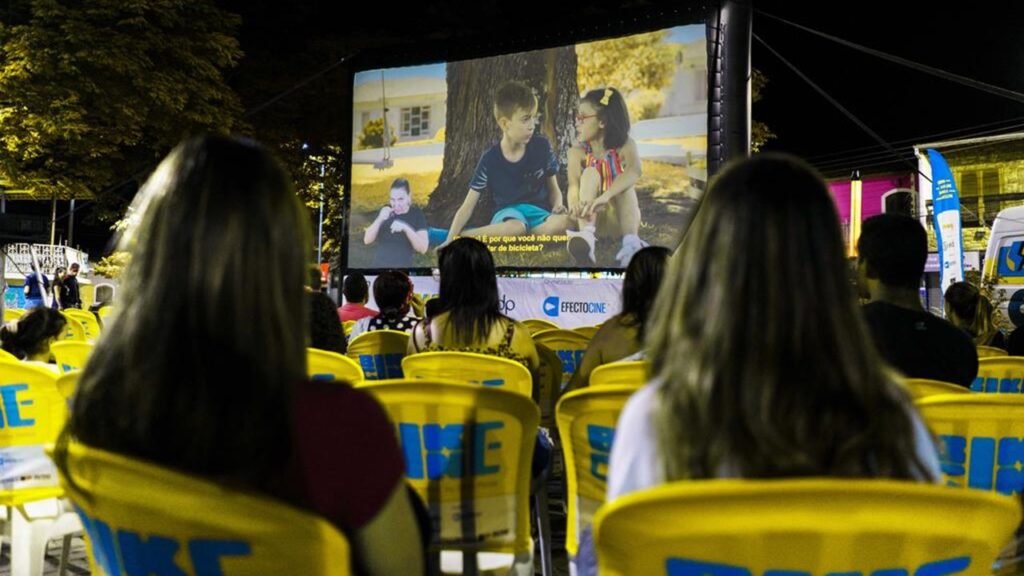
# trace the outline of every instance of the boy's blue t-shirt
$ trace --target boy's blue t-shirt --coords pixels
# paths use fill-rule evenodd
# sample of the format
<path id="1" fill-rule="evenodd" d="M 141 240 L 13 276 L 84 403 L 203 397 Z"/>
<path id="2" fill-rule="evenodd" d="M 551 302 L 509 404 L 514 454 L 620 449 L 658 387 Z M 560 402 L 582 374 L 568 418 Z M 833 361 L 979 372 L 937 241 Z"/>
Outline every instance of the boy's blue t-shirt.
<path id="1" fill-rule="evenodd" d="M 525 203 L 550 208 L 545 181 L 547 177 L 557 174 L 560 167 L 549 142 L 543 135 L 535 134 L 526 145 L 526 151 L 521 159 L 514 163 L 506 160 L 501 150 L 500 141 L 486 150 L 480 159 L 470 183 L 470 188 L 478 192 L 489 191 L 494 200 L 496 211 L 511 205 Z"/>

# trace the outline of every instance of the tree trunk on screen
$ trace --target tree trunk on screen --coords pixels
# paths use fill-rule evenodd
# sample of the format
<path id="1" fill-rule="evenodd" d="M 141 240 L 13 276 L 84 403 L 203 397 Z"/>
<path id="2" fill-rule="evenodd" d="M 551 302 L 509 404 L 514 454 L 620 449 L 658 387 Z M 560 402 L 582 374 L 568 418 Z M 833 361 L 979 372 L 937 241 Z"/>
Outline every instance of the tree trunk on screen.
<path id="1" fill-rule="evenodd" d="M 547 137 L 556 151 L 562 166 L 558 180 L 565 194 L 565 156 L 574 139 L 574 117 L 579 98 L 576 76 L 577 60 L 574 47 L 565 47 L 447 64 L 447 117 L 445 129 L 444 161 L 437 188 L 431 193 L 426 209 L 431 226 L 447 228 L 465 197 L 478 160 L 485 150 L 500 139 L 501 133 L 493 116 L 493 94 L 503 82 L 515 80 L 524 82 L 534 89 L 538 97 L 539 111 L 542 115 L 539 133 Z M 495 209 L 489 196 L 485 194 L 475 209 L 469 227 L 487 224 Z"/>

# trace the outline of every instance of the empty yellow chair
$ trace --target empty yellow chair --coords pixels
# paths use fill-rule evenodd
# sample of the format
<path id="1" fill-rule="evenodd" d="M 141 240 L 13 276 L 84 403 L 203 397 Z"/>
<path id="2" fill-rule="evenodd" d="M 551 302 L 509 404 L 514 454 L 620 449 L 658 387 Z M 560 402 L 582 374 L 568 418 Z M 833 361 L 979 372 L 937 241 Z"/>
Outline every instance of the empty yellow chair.
<path id="1" fill-rule="evenodd" d="M 978 345 L 976 348 L 979 359 L 983 358 L 1008 356 L 1008 352 L 1000 348 L 982 345 Z"/>
<path id="2" fill-rule="evenodd" d="M 406 378 L 413 379 L 435 379 L 480 384 L 487 387 L 498 387 L 514 391 L 529 397 L 532 396 L 533 385 L 531 372 L 520 363 L 500 357 L 473 353 L 440 351 L 441 352 L 424 352 L 406 356 L 402 361 L 402 368 Z"/>
<path id="3" fill-rule="evenodd" d="M 909 378 L 902 381 L 904 385 L 909 391 L 911 395 L 915 400 L 927 397 L 946 394 L 971 394 L 970 390 L 962 386 L 947 382 L 937 380 L 914 378 Z"/>
<path id="4" fill-rule="evenodd" d="M 93 349 L 93 344 L 84 341 L 70 340 L 56 342 L 51 345 L 51 351 L 62 374 L 77 370 L 83 370 L 87 360 L 91 354 Z"/>
<path id="5" fill-rule="evenodd" d="M 86 332 L 85 328 L 77 318 L 71 316 L 66 313 L 62 312 L 62 314 L 66 321 L 65 332 L 58 337 L 58 341 L 86 341 Z"/>
<path id="6" fill-rule="evenodd" d="M 18 320 L 22 316 L 23 316 L 26 311 L 22 309 L 6 308 L 5 306 L 3 314 L 3 322 L 5 323 Z"/>
<path id="7" fill-rule="evenodd" d="M 81 525 L 74 513 L 66 509 L 58 499 L 64 493 L 58 483 L 57 469 L 44 452 L 44 447 L 55 442 L 67 418 L 67 404 L 56 388 L 56 374 L 46 369 L 20 362 L 0 361 L 0 408 L 2 415 L 0 432 L 0 505 L 8 507 L 8 522 L 3 528 L 11 546 L 11 573 L 16 574 L 42 575 L 46 545 L 50 539 L 65 536 L 81 530 Z"/>
<path id="8" fill-rule="evenodd" d="M 1022 390 L 1022 381 L 1024 381 L 1024 357 L 1003 356 L 983 358 L 979 359 L 979 365 L 978 374 L 970 389 L 975 392 L 1021 394 Z"/>
<path id="9" fill-rule="evenodd" d="M 995 491 L 1007 495 L 1020 493 L 1024 484 L 1024 471 L 1020 470 L 1024 462 L 1024 397 L 1016 395 L 971 394 L 934 396 L 916 401 L 916 406 L 931 430 L 938 435 L 941 444 L 940 459 L 943 474 L 948 485 Z"/>
<path id="10" fill-rule="evenodd" d="M 540 331 L 552 329 L 559 329 L 560 327 L 556 324 L 550 321 L 539 319 L 527 319 L 520 322 L 527 327 L 531 334 L 535 334 Z"/>
<path id="11" fill-rule="evenodd" d="M 90 342 L 94 342 L 100 336 L 101 327 L 95 315 L 87 311 L 76 309 L 68 309 L 61 311 L 67 316 L 79 321 L 83 327 L 85 339 Z"/>
<path id="12" fill-rule="evenodd" d="M 801 479 L 765 481 L 741 480 L 712 480 L 679 482 L 624 496 L 601 508 L 595 519 L 595 537 L 601 576 L 641 575 L 816 576 L 976 575 L 991 574 L 993 561 L 1022 518 L 1019 503 L 1008 497 L 973 491 L 957 491 L 934 485 L 886 480 Z"/>
<path id="13" fill-rule="evenodd" d="M 93 563 L 107 576 L 126 574 L 166 574 L 213 575 L 298 574 L 318 576 L 344 576 L 351 573 L 348 544 L 343 535 L 325 519 L 269 498 L 234 490 L 197 477 L 71 442 L 66 452 L 69 478 L 62 478 L 67 494 L 75 504 L 88 536 Z"/>
<path id="14" fill-rule="evenodd" d="M 588 340 L 593 338 L 599 329 L 599 326 L 585 326 L 581 327 L 574 328 L 571 330 L 587 338 Z"/>
<path id="15" fill-rule="evenodd" d="M 539 418 L 538 408 L 528 397 L 510 391 L 469 384 L 432 381 L 414 382 L 376 382 L 363 387 L 382 403 L 395 424 L 405 458 L 407 481 L 428 504 L 432 517 L 434 548 L 442 551 L 441 564 L 445 572 L 463 573 L 463 560 L 476 560 L 482 570 L 503 569 L 506 574 L 509 565 L 516 565 L 532 574 L 533 543 L 530 533 L 529 504 L 531 465 Z"/>
<path id="16" fill-rule="evenodd" d="M 379 330 L 362 333 L 347 344 L 347 356 L 359 364 L 366 380 L 395 379 L 404 377 L 401 364 L 408 348 L 409 334 L 401 331 L 385 330 Z"/>
<path id="17" fill-rule="evenodd" d="M 646 361 L 626 361 L 605 364 L 598 367 L 591 372 L 589 386 L 628 386 L 636 388 L 646 385 L 650 378 L 650 364 Z"/>
<path id="18" fill-rule="evenodd" d="M 310 380 L 339 380 L 354 383 L 364 379 L 362 371 L 358 364 L 348 357 L 335 353 L 307 347 L 307 370 Z"/>
<path id="19" fill-rule="evenodd" d="M 593 516 L 606 499 L 608 464 L 618 418 L 626 402 L 637 388 L 629 386 L 606 385 L 599 387 L 592 387 L 567 393 L 557 404 L 556 415 L 561 443 L 565 456 L 566 469 L 568 514 L 567 519 L 566 548 L 571 558 L 577 554 L 580 532 L 591 524 Z"/>
<path id="20" fill-rule="evenodd" d="M 578 333 L 571 330 L 554 329 L 542 331 L 532 335 L 535 343 L 542 344 L 553 350 L 559 357 L 562 363 L 563 387 L 568 383 L 572 375 L 581 362 L 584 354 L 589 344 L 589 339 Z"/>

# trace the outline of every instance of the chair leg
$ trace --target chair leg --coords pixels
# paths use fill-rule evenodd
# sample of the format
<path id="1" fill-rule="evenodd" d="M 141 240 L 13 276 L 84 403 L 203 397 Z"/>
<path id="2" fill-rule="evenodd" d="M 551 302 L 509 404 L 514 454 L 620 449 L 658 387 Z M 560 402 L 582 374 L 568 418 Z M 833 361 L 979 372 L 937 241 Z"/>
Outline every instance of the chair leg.
<path id="1" fill-rule="evenodd" d="M 541 482 L 534 494 L 534 510 L 541 567 L 542 576 L 553 576 L 552 563 L 552 540 L 547 498 L 547 489 L 546 482 Z"/>
<path id="2" fill-rule="evenodd" d="M 62 548 L 59 567 L 59 576 L 65 576 L 70 554 L 73 535 L 69 534 L 63 537 Z"/>
<path id="3" fill-rule="evenodd" d="M 43 538 L 46 532 L 41 524 L 47 522 L 46 520 L 34 520 L 29 519 L 23 507 L 17 507 L 13 512 L 11 532 L 11 576 L 40 576 L 43 572 L 43 565 L 47 541 Z"/>

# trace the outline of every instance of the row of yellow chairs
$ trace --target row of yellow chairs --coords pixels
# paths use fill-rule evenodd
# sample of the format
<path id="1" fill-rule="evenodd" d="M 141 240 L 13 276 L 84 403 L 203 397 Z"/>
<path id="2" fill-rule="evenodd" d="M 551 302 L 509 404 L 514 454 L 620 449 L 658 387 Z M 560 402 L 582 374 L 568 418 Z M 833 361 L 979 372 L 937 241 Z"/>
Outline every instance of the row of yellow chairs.
<path id="1" fill-rule="evenodd" d="M 85 341 L 94 342 L 99 336 L 102 326 L 95 316 L 90 312 L 77 309 L 67 309 L 60 312 L 67 321 L 65 332 L 59 337 L 59 341 Z M 15 321 L 25 314 L 26 310 L 4 308 L 4 322 Z M 100 310 L 106 310 L 111 307 L 105 307 Z"/>

